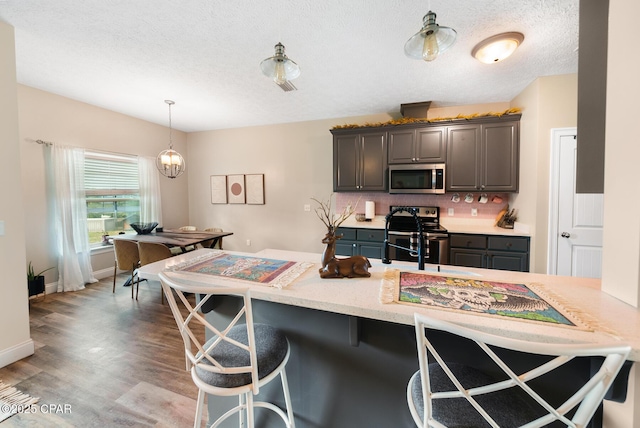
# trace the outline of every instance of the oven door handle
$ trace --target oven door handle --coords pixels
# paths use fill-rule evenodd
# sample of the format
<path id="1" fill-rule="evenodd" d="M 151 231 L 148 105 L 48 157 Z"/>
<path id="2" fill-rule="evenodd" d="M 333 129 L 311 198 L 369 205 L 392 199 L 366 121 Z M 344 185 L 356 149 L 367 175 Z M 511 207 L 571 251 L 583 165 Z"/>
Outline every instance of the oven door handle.
<path id="1" fill-rule="evenodd" d="M 388 231 L 388 236 L 411 236 L 417 234 L 417 232 L 408 232 L 392 231 Z"/>

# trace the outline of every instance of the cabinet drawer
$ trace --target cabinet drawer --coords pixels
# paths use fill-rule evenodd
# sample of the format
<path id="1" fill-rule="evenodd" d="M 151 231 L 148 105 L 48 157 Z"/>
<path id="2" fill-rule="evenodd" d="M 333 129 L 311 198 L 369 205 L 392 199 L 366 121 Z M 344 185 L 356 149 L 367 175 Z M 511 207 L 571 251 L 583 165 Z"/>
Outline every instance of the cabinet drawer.
<path id="1" fill-rule="evenodd" d="M 490 236 L 488 238 L 488 249 L 491 250 L 524 252 L 529 252 L 529 238 L 523 237 Z"/>
<path id="2" fill-rule="evenodd" d="M 486 236 L 482 235 L 460 235 L 452 234 L 450 237 L 450 247 L 465 248 L 486 249 L 486 242 L 487 244 Z"/>
<path id="3" fill-rule="evenodd" d="M 356 231 L 357 241 L 365 241 L 382 243 L 384 240 L 384 230 L 374 229 L 357 229 Z"/>
<path id="4" fill-rule="evenodd" d="M 343 235 L 342 240 L 356 240 L 356 230 L 358 229 L 352 228 L 338 228 L 336 232 L 337 235 Z"/>

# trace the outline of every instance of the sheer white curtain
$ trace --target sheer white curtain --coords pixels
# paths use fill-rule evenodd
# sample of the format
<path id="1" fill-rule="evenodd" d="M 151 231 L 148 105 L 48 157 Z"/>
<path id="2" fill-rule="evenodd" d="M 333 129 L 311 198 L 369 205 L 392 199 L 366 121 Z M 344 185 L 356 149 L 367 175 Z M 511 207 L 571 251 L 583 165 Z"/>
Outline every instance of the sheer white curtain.
<path id="1" fill-rule="evenodd" d="M 53 204 L 54 208 L 55 240 L 58 259 L 58 292 L 79 290 L 84 289 L 84 284 L 96 282 L 91 264 L 87 222 L 87 215 L 84 186 L 84 149 L 71 147 L 56 144 L 49 146 L 51 167 L 54 181 L 54 197 Z"/>
<path id="2" fill-rule="evenodd" d="M 141 222 L 156 222 L 162 226 L 162 220 L 161 199 L 159 173 L 155 164 L 155 158 L 145 157 L 139 157 L 138 161 L 140 200 L 140 216 Z"/>

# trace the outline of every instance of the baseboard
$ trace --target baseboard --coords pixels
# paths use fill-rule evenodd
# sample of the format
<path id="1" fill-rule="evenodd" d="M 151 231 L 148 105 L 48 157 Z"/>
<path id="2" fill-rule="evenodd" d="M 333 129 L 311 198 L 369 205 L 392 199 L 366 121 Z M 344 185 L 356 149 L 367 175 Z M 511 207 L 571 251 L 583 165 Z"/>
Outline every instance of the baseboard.
<path id="1" fill-rule="evenodd" d="M 94 277 L 99 280 L 112 276 L 113 276 L 113 268 L 108 268 L 100 270 L 93 272 Z M 55 282 L 45 284 L 45 290 L 46 294 L 51 294 L 57 292 L 58 285 L 57 281 Z"/>
<path id="2" fill-rule="evenodd" d="M 4 367 L 17 361 L 34 354 L 35 346 L 33 341 L 34 340 L 30 339 L 22 343 L 6 349 L 4 350 L 0 350 L 0 368 Z"/>
<path id="3" fill-rule="evenodd" d="M 94 271 L 93 274 L 95 278 L 99 280 L 102 279 L 113 276 L 113 267 L 109 267 L 109 268 L 98 270 L 100 271 Z"/>

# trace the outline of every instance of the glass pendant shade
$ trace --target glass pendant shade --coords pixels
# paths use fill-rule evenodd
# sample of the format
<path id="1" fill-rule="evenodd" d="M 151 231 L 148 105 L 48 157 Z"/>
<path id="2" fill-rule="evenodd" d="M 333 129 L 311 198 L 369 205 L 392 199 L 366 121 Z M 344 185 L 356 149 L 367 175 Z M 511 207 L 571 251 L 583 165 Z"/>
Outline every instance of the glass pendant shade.
<path id="1" fill-rule="evenodd" d="M 284 54 L 285 48 L 281 43 L 275 44 L 275 55 L 262 61 L 260 65 L 263 74 L 272 79 L 278 84 L 281 85 L 290 80 L 297 78 L 300 74 L 300 69 L 298 65 Z"/>
<path id="2" fill-rule="evenodd" d="M 170 100 L 164 100 L 169 106 L 169 149 L 164 150 L 157 155 L 156 162 L 156 166 L 161 174 L 169 178 L 175 178 L 184 173 L 186 166 L 184 159 L 177 151 L 173 150 L 172 143 L 171 105 L 176 104 Z"/>
<path id="3" fill-rule="evenodd" d="M 503 60 L 511 55 L 518 47 L 524 39 L 524 35 L 522 33 L 514 32 L 509 32 L 496 35 L 484 40 L 474 47 L 471 53 L 473 57 L 484 63 L 490 64 Z"/>
<path id="4" fill-rule="evenodd" d="M 439 26 L 436 22 L 436 14 L 430 10 L 423 18 L 423 28 L 406 42 L 404 47 L 405 53 L 408 57 L 428 61 L 432 61 L 436 59 L 440 53 L 444 52 L 454 44 L 457 34 L 453 28 Z"/>
<path id="5" fill-rule="evenodd" d="M 165 176 L 169 178 L 176 178 L 184 172 L 185 168 L 185 164 L 184 159 L 179 153 L 171 149 L 162 151 L 157 157 L 156 160 L 156 165 L 160 172 Z"/>

